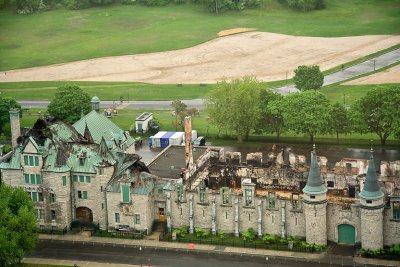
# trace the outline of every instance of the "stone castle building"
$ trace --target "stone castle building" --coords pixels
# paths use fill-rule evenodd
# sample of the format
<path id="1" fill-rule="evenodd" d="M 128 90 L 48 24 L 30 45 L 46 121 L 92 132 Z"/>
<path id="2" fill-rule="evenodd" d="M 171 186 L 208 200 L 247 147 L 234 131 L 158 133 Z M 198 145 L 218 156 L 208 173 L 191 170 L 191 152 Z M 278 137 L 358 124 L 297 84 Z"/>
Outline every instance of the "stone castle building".
<path id="1" fill-rule="evenodd" d="M 185 146 L 168 146 L 146 167 L 135 152 L 134 139 L 98 112 L 98 99 L 93 97 L 93 111 L 83 117 L 72 126 L 58 121 L 39 120 L 27 134 L 19 136 L 19 116 L 15 110 L 10 111 L 11 124 L 13 129 L 14 149 L 0 165 L 2 180 L 9 185 L 24 187 L 36 205 L 38 227 L 63 229 L 68 227 L 76 220 L 96 223 L 103 229 L 113 231 L 123 226 L 135 231 L 150 232 L 155 221 L 165 222 L 169 230 L 186 225 L 191 233 L 196 228 L 202 228 L 215 234 L 219 230 L 237 235 L 252 227 L 260 238 L 265 234 L 305 237 L 306 242 L 325 245 L 328 241 L 351 244 L 358 242 L 365 248 L 375 249 L 400 242 L 400 160 L 380 163 L 380 174 L 376 169 L 372 150 L 370 159 L 344 159 L 329 167 L 326 157 L 318 157 L 315 147 L 311 153 L 310 167 L 306 163 L 306 157 L 294 154 L 289 150 L 272 151 L 265 155 L 258 153 L 247 154 L 244 161 L 240 152 L 224 152 L 224 148 L 212 147 L 193 147 L 190 141 L 191 125 L 190 117 L 186 119 Z"/>

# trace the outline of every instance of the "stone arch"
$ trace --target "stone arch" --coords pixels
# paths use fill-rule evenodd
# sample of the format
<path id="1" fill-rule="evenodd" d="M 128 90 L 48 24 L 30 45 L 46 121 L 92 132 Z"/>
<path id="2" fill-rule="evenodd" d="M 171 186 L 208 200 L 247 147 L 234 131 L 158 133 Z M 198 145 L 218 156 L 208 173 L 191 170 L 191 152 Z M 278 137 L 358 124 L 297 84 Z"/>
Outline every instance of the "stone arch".
<path id="1" fill-rule="evenodd" d="M 76 219 L 81 222 L 85 222 L 89 223 L 93 222 L 93 214 L 92 210 L 86 207 L 77 207 L 76 210 Z"/>
<path id="2" fill-rule="evenodd" d="M 341 224 L 340 223 L 337 227 L 338 235 L 338 243 L 354 245 L 356 241 L 356 229 L 353 225 L 345 223 Z"/>

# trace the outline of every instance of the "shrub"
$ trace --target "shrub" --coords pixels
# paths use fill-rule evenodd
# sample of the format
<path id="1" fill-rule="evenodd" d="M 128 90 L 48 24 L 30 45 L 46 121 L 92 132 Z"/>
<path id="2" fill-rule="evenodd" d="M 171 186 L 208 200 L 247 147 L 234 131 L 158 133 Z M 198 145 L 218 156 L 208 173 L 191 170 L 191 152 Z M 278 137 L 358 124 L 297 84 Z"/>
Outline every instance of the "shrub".
<path id="1" fill-rule="evenodd" d="M 270 244 L 274 244 L 278 242 L 279 241 L 279 237 L 275 235 L 271 235 L 265 234 L 262 239 L 265 242 L 263 243 Z"/>
<path id="2" fill-rule="evenodd" d="M 391 245 L 389 248 L 389 253 L 393 255 L 400 255 L 400 244 L 394 244 L 395 245 Z"/>
<path id="3" fill-rule="evenodd" d="M 64 0 L 64 6 L 68 9 L 76 10 L 81 9 L 87 8 L 90 7 L 90 0 Z"/>
<path id="4" fill-rule="evenodd" d="M 304 12 L 313 10 L 317 10 L 325 8 L 325 4 L 323 0 L 287 0 L 287 3 L 289 7 L 299 10 Z"/>
<path id="5" fill-rule="evenodd" d="M 243 240 L 248 241 L 253 241 L 255 238 L 255 233 L 253 228 L 250 228 L 242 234 Z"/>
<path id="6" fill-rule="evenodd" d="M 218 230 L 217 233 L 218 238 L 221 240 L 226 239 L 226 235 L 225 234 L 222 230 Z"/>
<path id="7" fill-rule="evenodd" d="M 199 228 L 195 228 L 195 234 L 197 238 L 199 238 L 203 237 L 204 231 L 203 229 Z"/>

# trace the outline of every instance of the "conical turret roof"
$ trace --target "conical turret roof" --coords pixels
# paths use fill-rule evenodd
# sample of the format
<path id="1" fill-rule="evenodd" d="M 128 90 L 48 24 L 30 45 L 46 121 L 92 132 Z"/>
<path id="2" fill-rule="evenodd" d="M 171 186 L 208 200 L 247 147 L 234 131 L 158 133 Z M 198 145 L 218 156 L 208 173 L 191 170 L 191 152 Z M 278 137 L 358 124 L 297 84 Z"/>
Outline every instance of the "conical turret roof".
<path id="1" fill-rule="evenodd" d="M 316 154 L 315 149 L 315 144 L 313 148 L 313 150 L 311 154 L 311 159 L 310 170 L 308 176 L 306 185 L 303 189 L 304 194 L 315 195 L 323 194 L 327 192 L 327 189 L 322 180 Z"/>
<path id="2" fill-rule="evenodd" d="M 359 196 L 365 199 L 371 200 L 383 197 L 383 193 L 380 189 L 377 178 L 373 155 L 373 151 L 371 148 L 371 154 L 368 166 L 368 168 L 364 185 L 363 189 L 360 193 Z"/>

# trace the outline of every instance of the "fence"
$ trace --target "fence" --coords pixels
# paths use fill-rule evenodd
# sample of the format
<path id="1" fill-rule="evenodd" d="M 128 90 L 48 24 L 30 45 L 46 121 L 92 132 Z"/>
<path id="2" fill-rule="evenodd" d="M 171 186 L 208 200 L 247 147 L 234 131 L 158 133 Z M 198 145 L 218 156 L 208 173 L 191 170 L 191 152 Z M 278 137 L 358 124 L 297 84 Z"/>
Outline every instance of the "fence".
<path id="1" fill-rule="evenodd" d="M 288 244 L 282 243 L 276 243 L 270 244 L 264 243 L 260 241 L 245 241 L 238 238 L 236 239 L 227 238 L 227 240 L 215 238 L 197 238 L 187 237 L 183 238 L 181 237 L 177 237 L 176 240 L 172 240 L 172 235 L 169 233 L 162 233 L 158 236 L 160 241 L 176 242 L 188 243 L 203 244 L 219 246 L 237 247 L 241 247 L 259 249 L 279 250 L 284 251 L 306 252 L 311 253 L 316 252 L 314 247 L 302 247 L 293 245 L 289 248 Z"/>
<path id="2" fill-rule="evenodd" d="M 93 236 L 102 237 L 122 238 L 127 239 L 143 239 L 144 237 L 144 233 L 142 232 L 130 232 L 116 231 L 110 232 L 102 230 L 98 230 L 93 233 Z"/>

